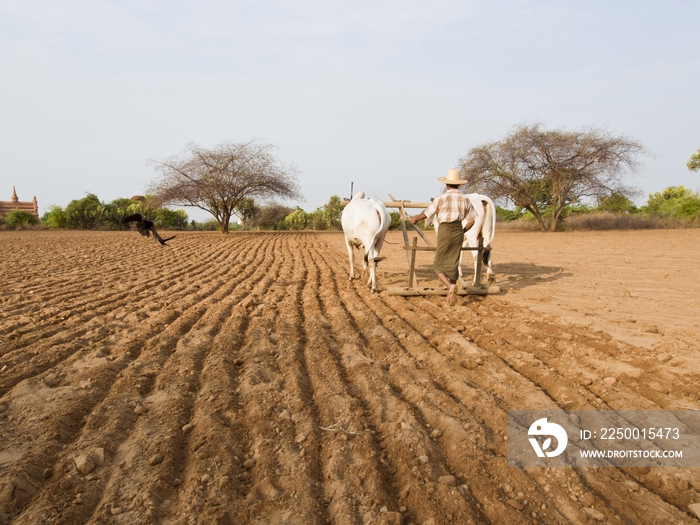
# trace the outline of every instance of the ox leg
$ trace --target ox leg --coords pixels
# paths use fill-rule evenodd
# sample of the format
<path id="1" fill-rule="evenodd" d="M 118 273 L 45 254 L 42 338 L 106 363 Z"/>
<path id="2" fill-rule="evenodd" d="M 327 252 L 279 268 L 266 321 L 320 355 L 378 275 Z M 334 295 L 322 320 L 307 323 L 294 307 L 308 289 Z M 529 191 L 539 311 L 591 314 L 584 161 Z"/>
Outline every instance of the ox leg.
<path id="1" fill-rule="evenodd" d="M 378 259 L 377 254 L 378 256 L 377 250 L 373 247 L 366 251 L 365 258 L 366 266 L 370 267 L 369 268 L 369 277 L 367 283 L 367 285 L 371 287 L 371 292 L 375 292 L 377 290 L 376 285 L 376 270 Z"/>
<path id="2" fill-rule="evenodd" d="M 490 267 L 487 267 L 487 272 L 488 284 L 491 285 L 495 284 L 496 280 L 495 274 Z"/>
<path id="3" fill-rule="evenodd" d="M 368 278 L 367 285 L 371 287 L 372 292 L 376 291 L 376 259 L 374 250 L 367 250 L 364 260 L 365 264 L 365 272 L 369 267 L 369 274 Z"/>
<path id="4" fill-rule="evenodd" d="M 491 251 L 486 251 L 488 252 L 484 252 L 484 263 L 486 267 L 487 281 L 489 285 L 495 284 L 496 280 L 495 274 L 492 268 Z M 488 246 L 490 247 L 490 243 Z"/>
<path id="5" fill-rule="evenodd" d="M 486 269 L 487 283 L 490 285 L 495 284 L 496 279 L 495 274 L 492 268 L 491 259 L 491 251 L 483 251 L 481 257 L 482 255 L 482 270 L 485 265 Z M 474 262 L 474 275 L 473 286 L 480 286 L 481 283 L 477 283 L 477 277 L 478 273 L 477 268 L 479 261 L 479 254 L 478 250 L 473 252 Z M 490 245 L 485 246 L 490 248 Z"/>
<path id="6" fill-rule="evenodd" d="M 354 279 L 355 275 L 354 274 L 354 253 L 353 246 L 346 239 L 346 246 L 348 251 L 350 268 L 349 278 L 350 280 Z"/>

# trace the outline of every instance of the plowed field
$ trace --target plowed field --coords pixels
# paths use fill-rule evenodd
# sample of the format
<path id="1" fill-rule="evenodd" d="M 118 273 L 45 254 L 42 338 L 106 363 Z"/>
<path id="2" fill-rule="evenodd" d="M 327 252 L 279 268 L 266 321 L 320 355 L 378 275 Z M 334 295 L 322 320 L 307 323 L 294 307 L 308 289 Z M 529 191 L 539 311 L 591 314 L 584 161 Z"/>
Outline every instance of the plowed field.
<path id="1" fill-rule="evenodd" d="M 181 233 L 164 248 L 132 232 L 0 232 L 0 523 L 231 524 L 365 524 L 698 523 L 688 506 L 700 502 L 699 469 L 513 468 L 507 466 L 507 411 L 514 409 L 699 409 L 700 230 L 667 231 L 545 234 L 499 232 L 492 252 L 501 295 L 459 298 L 456 307 L 445 307 L 441 296 L 408 298 L 371 293 L 363 280 L 348 281 L 348 263 L 342 234 L 272 232 L 220 234 Z M 401 235 L 391 232 L 378 273 L 379 288 L 406 283 L 407 266 Z M 421 285 L 436 285 L 428 253 L 417 262 Z"/>

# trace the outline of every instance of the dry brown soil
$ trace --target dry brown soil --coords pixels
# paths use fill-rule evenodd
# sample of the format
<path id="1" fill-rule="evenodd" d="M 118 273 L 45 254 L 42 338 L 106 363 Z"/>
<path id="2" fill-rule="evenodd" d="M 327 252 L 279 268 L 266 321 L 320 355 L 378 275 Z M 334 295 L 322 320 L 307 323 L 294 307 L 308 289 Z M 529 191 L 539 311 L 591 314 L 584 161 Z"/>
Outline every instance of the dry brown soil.
<path id="1" fill-rule="evenodd" d="M 0 231 L 0 523 L 232 524 L 365 524 L 698 523 L 688 506 L 700 501 L 699 469 L 513 468 L 507 465 L 507 411 L 514 409 L 670 409 L 699 408 L 700 230 L 572 233 L 497 233 L 493 254 L 501 295 L 460 297 L 455 307 L 443 307 L 443 296 L 409 298 L 371 293 L 363 280 L 350 281 L 342 233 L 179 233 L 168 248 L 153 244 L 135 232 Z M 407 266 L 400 233 L 391 232 L 378 273 L 379 288 L 406 283 Z M 428 253 L 418 259 L 420 285 L 436 285 Z"/>

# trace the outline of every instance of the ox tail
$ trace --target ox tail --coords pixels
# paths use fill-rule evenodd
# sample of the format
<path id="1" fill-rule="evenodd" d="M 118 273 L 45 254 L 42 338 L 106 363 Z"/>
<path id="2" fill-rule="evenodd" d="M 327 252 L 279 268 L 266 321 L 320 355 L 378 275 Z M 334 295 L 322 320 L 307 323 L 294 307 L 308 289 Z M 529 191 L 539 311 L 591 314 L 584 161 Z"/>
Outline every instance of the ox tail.
<path id="1" fill-rule="evenodd" d="M 484 238 L 484 246 L 490 246 L 495 235 L 496 220 L 495 205 L 490 197 L 481 195 L 481 201 L 485 211 L 485 217 L 484 224 L 490 223 L 490 228 L 489 235 Z M 490 263 L 491 257 L 491 250 L 482 251 L 482 261 L 487 267 Z M 483 234 L 483 228 L 482 230 L 482 236 Z"/>
<path id="2" fill-rule="evenodd" d="M 484 206 L 486 213 L 485 221 L 491 221 L 491 229 L 490 233 L 489 238 L 484 240 L 489 244 L 492 243 L 495 233 L 496 224 L 496 220 L 495 205 L 491 198 L 486 196 L 482 196 L 482 202 Z"/>
<path id="3" fill-rule="evenodd" d="M 379 224 L 377 229 L 374 234 L 373 238 L 373 242 L 372 251 L 375 256 L 375 264 L 384 259 L 378 257 L 381 246 L 377 246 L 377 242 L 380 237 L 381 233 L 386 229 L 388 229 L 386 214 L 382 212 L 385 210 L 383 203 L 378 202 L 372 199 L 375 203 L 375 211 L 379 220 Z M 365 253 L 366 260 L 368 256 L 368 250 Z"/>
<path id="4" fill-rule="evenodd" d="M 482 253 L 482 261 L 484 265 L 489 266 L 491 257 L 491 250 L 484 250 Z"/>
<path id="5" fill-rule="evenodd" d="M 377 213 L 379 220 L 379 227 L 375 235 L 379 235 L 385 228 L 389 229 L 387 227 L 386 214 L 381 212 L 385 210 L 386 209 L 379 205 L 378 204 Z"/>

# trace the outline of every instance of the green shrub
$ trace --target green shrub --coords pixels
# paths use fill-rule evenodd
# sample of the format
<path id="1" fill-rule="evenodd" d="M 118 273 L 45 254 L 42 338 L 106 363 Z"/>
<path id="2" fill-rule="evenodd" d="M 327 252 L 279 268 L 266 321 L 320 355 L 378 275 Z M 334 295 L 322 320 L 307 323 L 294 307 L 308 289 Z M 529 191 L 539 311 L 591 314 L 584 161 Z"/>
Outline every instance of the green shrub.
<path id="1" fill-rule="evenodd" d="M 398 230 L 402 229 L 401 223 L 400 214 L 399 212 L 390 212 L 391 221 L 389 229 L 392 230 Z"/>
<path id="2" fill-rule="evenodd" d="M 66 228 L 68 225 L 68 221 L 67 216 L 65 212 L 61 207 L 56 205 L 52 205 L 47 212 L 45 212 L 41 219 L 43 226 L 47 228 Z"/>
<path id="3" fill-rule="evenodd" d="M 700 198 L 697 193 L 690 190 L 682 186 L 671 186 L 660 192 L 650 194 L 646 205 L 643 209 L 646 213 L 655 216 L 690 219 L 694 220 L 700 216 Z"/>
<path id="4" fill-rule="evenodd" d="M 221 226 L 219 222 L 215 219 L 211 219 L 203 222 L 196 222 L 198 232 L 199 231 L 221 231 Z"/>
<path id="5" fill-rule="evenodd" d="M 284 218 L 283 222 L 286 228 L 292 230 L 300 230 L 307 229 L 309 224 L 309 215 L 304 210 L 299 207 L 297 207 L 295 211 L 288 215 Z"/>
<path id="6" fill-rule="evenodd" d="M 341 229 L 341 217 L 343 208 L 340 197 L 336 195 L 330 196 L 330 198 L 328 203 L 323 206 L 323 211 L 328 229 L 335 230 Z"/>
<path id="7" fill-rule="evenodd" d="M 515 210 L 511 210 L 503 208 L 496 206 L 496 216 L 498 221 L 508 222 L 517 220 L 521 218 L 523 210 L 522 208 L 516 208 Z"/>
<path id="8" fill-rule="evenodd" d="M 182 210 L 172 210 L 165 208 L 160 208 L 153 211 L 156 228 L 178 230 L 182 230 L 186 229 L 188 222 L 188 215 Z"/>
<path id="9" fill-rule="evenodd" d="M 598 201 L 597 211 L 611 213 L 621 213 L 625 212 L 634 213 L 639 210 L 630 199 L 618 193 L 612 193 L 611 195 L 600 197 Z"/>
<path id="10" fill-rule="evenodd" d="M 691 196 L 680 199 L 677 204 L 676 217 L 700 217 L 700 199 L 696 196 Z"/>
<path id="11" fill-rule="evenodd" d="M 22 210 L 15 210 L 10 212 L 5 216 L 4 221 L 5 226 L 10 229 L 23 228 L 32 226 L 36 226 L 39 222 L 37 218 L 34 215 Z"/>
<path id="12" fill-rule="evenodd" d="M 73 200 L 68 204 L 65 210 L 68 227 L 76 229 L 97 229 L 110 219 L 111 212 L 107 205 L 102 204 L 96 195 L 89 193 L 83 199 Z"/>
<path id="13" fill-rule="evenodd" d="M 328 230 L 330 226 L 329 221 L 329 216 L 325 213 L 323 209 L 319 208 L 314 211 L 308 214 L 307 215 L 307 225 L 313 230 Z"/>

